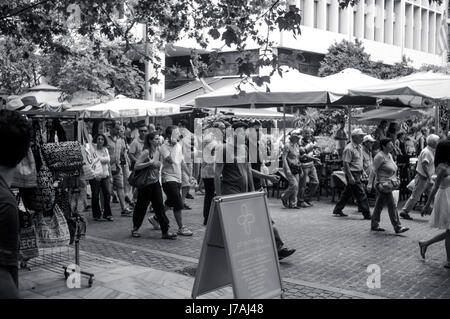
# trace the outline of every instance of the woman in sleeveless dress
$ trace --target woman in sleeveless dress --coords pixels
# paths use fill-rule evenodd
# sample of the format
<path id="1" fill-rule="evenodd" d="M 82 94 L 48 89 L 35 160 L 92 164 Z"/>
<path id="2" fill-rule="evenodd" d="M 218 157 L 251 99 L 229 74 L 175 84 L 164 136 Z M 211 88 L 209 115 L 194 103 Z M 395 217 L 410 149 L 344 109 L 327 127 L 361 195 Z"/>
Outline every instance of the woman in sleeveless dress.
<path id="1" fill-rule="evenodd" d="M 424 214 L 428 213 L 432 201 L 434 200 L 433 208 L 429 223 L 431 227 L 442 229 L 446 231 L 426 241 L 419 241 L 420 255 L 424 258 L 428 246 L 440 241 L 445 240 L 445 245 L 447 257 L 447 261 L 444 267 L 450 269 L 450 140 L 441 141 L 437 146 L 435 156 L 435 163 L 437 177 L 432 191 L 422 212 Z"/>

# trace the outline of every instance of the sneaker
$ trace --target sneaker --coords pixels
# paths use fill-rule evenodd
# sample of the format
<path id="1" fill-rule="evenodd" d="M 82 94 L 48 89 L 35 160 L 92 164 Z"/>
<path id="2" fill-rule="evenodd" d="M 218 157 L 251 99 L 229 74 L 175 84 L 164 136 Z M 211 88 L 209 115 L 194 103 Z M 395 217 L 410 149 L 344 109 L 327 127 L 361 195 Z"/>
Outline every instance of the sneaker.
<path id="1" fill-rule="evenodd" d="M 183 209 L 186 210 L 191 210 L 193 209 L 189 206 L 185 204 L 184 203 Z"/>
<path id="2" fill-rule="evenodd" d="M 413 220 L 413 219 L 409 214 L 405 212 L 401 212 L 400 214 L 400 218 L 401 217 L 404 219 L 409 220 Z"/>
<path id="3" fill-rule="evenodd" d="M 94 221 L 101 221 L 101 218 L 94 218 Z"/>
<path id="4" fill-rule="evenodd" d="M 159 230 L 161 229 L 159 224 L 154 215 L 153 217 L 149 217 L 148 220 L 152 225 L 154 229 L 155 230 Z"/>
<path id="5" fill-rule="evenodd" d="M 131 237 L 137 238 L 141 237 L 140 233 L 136 230 L 132 230 L 131 235 L 133 236 Z"/>
<path id="6" fill-rule="evenodd" d="M 169 233 L 164 234 L 163 233 L 161 238 L 164 239 L 173 240 L 177 238 L 177 234 L 172 233 L 168 232 Z"/>
<path id="7" fill-rule="evenodd" d="M 186 193 L 186 198 L 189 199 L 194 199 L 194 198 L 189 192 L 187 195 Z"/>
<path id="8" fill-rule="evenodd" d="M 105 220 L 110 221 L 114 221 L 113 217 L 111 216 L 107 216 L 109 217 L 104 217 Z"/>
<path id="9" fill-rule="evenodd" d="M 311 207 L 314 206 L 310 201 L 306 200 L 304 202 Z"/>
<path id="10" fill-rule="evenodd" d="M 278 251 L 278 259 L 281 260 L 291 255 L 297 250 L 293 249 L 290 249 L 284 248 Z"/>
<path id="11" fill-rule="evenodd" d="M 401 227 L 395 230 L 396 235 L 397 234 L 399 234 L 407 231 L 410 229 L 407 227 Z"/>
<path id="12" fill-rule="evenodd" d="M 124 210 L 126 211 L 122 211 L 121 216 L 124 217 L 131 217 L 133 216 L 133 212 L 128 210 Z"/>
<path id="13" fill-rule="evenodd" d="M 177 234 L 183 236 L 192 236 L 193 234 L 194 233 L 185 226 L 184 226 L 180 228 L 179 227 Z"/>
<path id="14" fill-rule="evenodd" d="M 299 202 L 301 203 L 297 204 L 297 206 L 302 208 L 306 208 L 311 207 L 304 202 Z"/>
<path id="15" fill-rule="evenodd" d="M 341 211 L 335 211 L 337 212 L 333 212 L 333 214 L 340 217 L 345 217 L 349 215 L 345 214 Z"/>

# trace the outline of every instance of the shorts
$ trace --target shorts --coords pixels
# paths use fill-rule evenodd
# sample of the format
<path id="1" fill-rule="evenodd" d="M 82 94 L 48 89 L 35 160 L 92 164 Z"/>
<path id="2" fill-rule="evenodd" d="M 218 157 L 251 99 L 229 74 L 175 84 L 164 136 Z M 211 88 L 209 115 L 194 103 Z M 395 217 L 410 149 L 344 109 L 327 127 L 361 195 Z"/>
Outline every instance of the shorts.
<path id="1" fill-rule="evenodd" d="M 182 174 L 182 183 L 181 187 L 185 187 L 192 186 L 189 179 L 189 174 L 187 174 L 183 169 Z M 193 169 L 192 163 L 186 163 L 186 165 L 191 174 L 192 174 L 192 167 Z"/>
<path id="2" fill-rule="evenodd" d="M 162 187 L 167 198 L 165 202 L 166 206 L 172 207 L 175 211 L 180 210 L 182 210 L 184 206 L 183 203 L 181 195 L 181 184 L 176 182 L 164 182 L 166 183 L 162 183 Z"/>
<path id="3" fill-rule="evenodd" d="M 123 189 L 124 188 L 123 173 L 121 169 L 112 174 L 113 182 L 113 189 L 115 190 L 119 189 Z"/>

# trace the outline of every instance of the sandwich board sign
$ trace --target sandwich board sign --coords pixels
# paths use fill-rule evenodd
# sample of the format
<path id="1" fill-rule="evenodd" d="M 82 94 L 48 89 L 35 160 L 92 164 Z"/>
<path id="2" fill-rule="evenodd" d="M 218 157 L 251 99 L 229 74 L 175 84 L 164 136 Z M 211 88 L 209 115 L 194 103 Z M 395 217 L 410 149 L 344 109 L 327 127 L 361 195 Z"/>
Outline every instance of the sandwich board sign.
<path id="1" fill-rule="evenodd" d="M 232 284 L 234 298 L 241 299 L 266 299 L 278 297 L 283 297 L 283 291 L 277 251 L 270 217 L 265 192 L 253 192 L 249 193 L 214 197 L 211 207 L 207 227 L 192 292 L 192 298 Z"/>

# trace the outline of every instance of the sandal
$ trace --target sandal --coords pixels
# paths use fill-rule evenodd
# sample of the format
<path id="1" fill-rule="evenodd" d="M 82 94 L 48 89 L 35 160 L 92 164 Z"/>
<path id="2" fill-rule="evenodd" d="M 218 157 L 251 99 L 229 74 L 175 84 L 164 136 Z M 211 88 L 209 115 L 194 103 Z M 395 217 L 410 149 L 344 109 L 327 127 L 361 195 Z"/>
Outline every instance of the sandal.
<path id="1" fill-rule="evenodd" d="M 141 237 L 140 233 L 136 230 L 133 230 L 131 233 L 132 237 L 137 238 Z"/>
<path id="2" fill-rule="evenodd" d="M 426 243 L 420 242 L 419 241 L 420 254 L 423 259 L 425 259 L 425 255 L 427 248 L 428 247 L 424 244 Z"/>
<path id="3" fill-rule="evenodd" d="M 450 261 L 448 261 L 444 266 L 444 268 L 450 269 Z"/>

